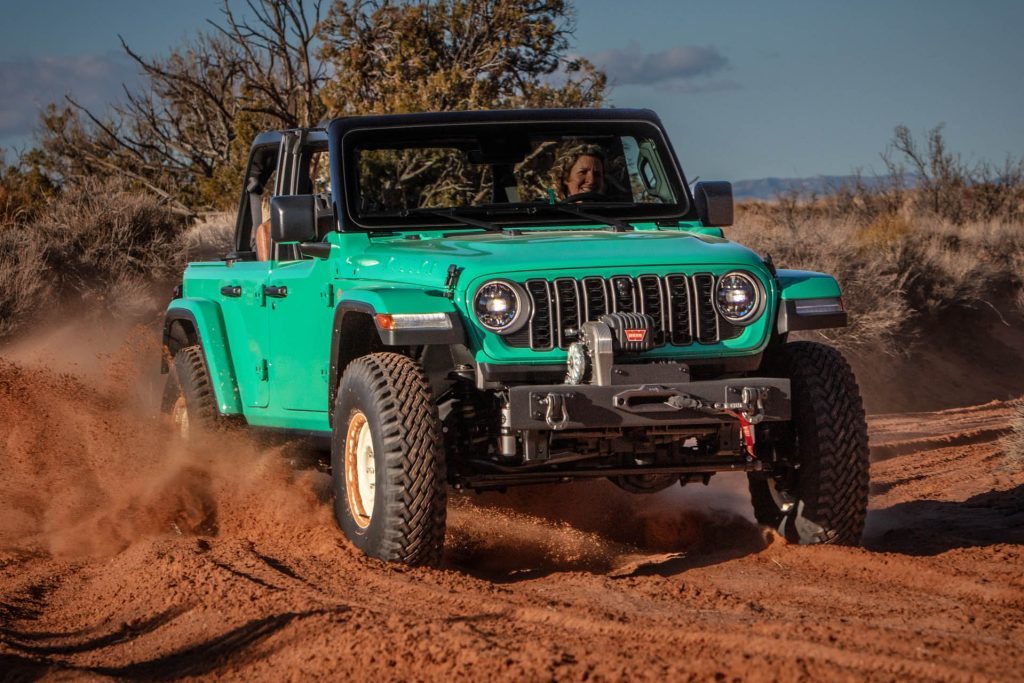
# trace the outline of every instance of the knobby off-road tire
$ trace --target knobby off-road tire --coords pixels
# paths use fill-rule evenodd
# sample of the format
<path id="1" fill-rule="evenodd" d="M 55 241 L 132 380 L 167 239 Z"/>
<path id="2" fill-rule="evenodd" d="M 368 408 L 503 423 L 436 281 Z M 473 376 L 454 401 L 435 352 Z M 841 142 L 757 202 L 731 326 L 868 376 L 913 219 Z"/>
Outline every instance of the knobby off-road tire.
<path id="1" fill-rule="evenodd" d="M 219 412 L 212 382 L 205 361 L 201 347 L 197 345 L 181 348 L 174 356 L 174 368 L 168 379 L 164 400 L 164 408 L 170 415 L 179 434 L 184 441 L 195 443 L 205 435 L 225 429 L 228 423 Z"/>
<path id="2" fill-rule="evenodd" d="M 791 380 L 792 402 L 792 422 L 782 430 L 783 437 L 774 444 L 778 454 L 796 466 L 782 468 L 781 476 L 776 479 L 750 474 L 749 484 L 755 516 L 760 523 L 777 528 L 788 539 L 804 544 L 827 543 L 845 545 L 859 545 L 865 522 L 869 482 L 869 455 L 867 429 L 859 390 L 849 364 L 837 350 L 824 344 L 809 342 L 794 342 L 783 345 L 769 361 L 773 373 Z"/>
<path id="3" fill-rule="evenodd" d="M 385 560 L 417 565 L 439 565 L 444 545 L 447 498 L 445 463 L 441 426 L 428 383 L 418 363 L 405 356 L 393 353 L 374 353 L 355 360 L 346 368 L 338 390 L 334 410 L 331 456 L 336 521 L 353 544 L 367 554 Z"/>

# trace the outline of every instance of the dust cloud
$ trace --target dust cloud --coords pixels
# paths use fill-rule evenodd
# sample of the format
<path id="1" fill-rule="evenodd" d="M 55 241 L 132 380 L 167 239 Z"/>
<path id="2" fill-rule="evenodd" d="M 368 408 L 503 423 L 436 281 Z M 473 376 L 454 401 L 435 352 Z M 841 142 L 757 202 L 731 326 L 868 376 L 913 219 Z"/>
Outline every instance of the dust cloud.
<path id="1" fill-rule="evenodd" d="M 682 488 L 676 485 L 656 494 L 631 494 L 604 480 L 528 487 L 501 493 L 455 495 L 449 507 L 448 557 L 454 565 L 492 576 L 533 571 L 582 571 L 602 573 L 635 561 L 639 556 L 669 554 L 688 555 L 743 554 L 760 550 L 772 542 L 772 535 L 754 524 L 744 477 L 713 477 L 710 487 L 692 483 Z"/>
<path id="2" fill-rule="evenodd" d="M 200 449 L 185 447 L 158 408 L 164 377 L 158 374 L 159 344 L 151 330 L 141 327 L 90 332 L 75 324 L 54 328 L 5 350 L 0 360 L 0 554 L 45 553 L 68 558 L 104 556 L 120 552 L 139 539 L 162 535 L 212 535 L 229 531 L 255 533 L 279 526 L 325 523 L 326 474 L 291 470 L 278 448 L 259 449 L 241 434 L 220 434 Z"/>

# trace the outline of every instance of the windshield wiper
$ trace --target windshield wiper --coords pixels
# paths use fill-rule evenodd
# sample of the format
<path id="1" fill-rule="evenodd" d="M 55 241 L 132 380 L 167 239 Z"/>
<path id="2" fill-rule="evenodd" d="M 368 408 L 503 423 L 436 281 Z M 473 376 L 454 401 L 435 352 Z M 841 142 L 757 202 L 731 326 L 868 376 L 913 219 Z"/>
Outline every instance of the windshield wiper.
<path id="1" fill-rule="evenodd" d="M 492 223 L 463 215 L 455 208 L 431 208 L 419 207 L 421 208 L 408 209 L 397 212 L 392 216 L 405 218 L 410 216 L 423 215 L 432 215 L 449 218 L 455 221 L 474 227 L 481 228 L 489 232 L 501 232 L 505 229 Z"/>
<path id="2" fill-rule="evenodd" d="M 606 224 L 612 232 L 622 232 L 635 230 L 633 226 L 627 222 L 616 218 L 603 216 L 584 211 L 580 209 L 574 204 L 557 203 L 545 206 L 592 221 Z"/>
<path id="3" fill-rule="evenodd" d="M 574 215 L 596 223 L 607 225 L 610 230 L 614 232 L 633 231 L 634 227 L 627 222 L 620 219 L 600 215 L 582 210 L 576 204 L 553 204 L 546 202 L 521 202 L 507 204 L 497 203 L 480 206 L 472 208 L 486 209 L 486 215 L 491 216 L 505 214 L 536 214 L 549 209 Z M 631 202 L 603 202 L 596 205 L 609 208 L 633 206 Z"/>

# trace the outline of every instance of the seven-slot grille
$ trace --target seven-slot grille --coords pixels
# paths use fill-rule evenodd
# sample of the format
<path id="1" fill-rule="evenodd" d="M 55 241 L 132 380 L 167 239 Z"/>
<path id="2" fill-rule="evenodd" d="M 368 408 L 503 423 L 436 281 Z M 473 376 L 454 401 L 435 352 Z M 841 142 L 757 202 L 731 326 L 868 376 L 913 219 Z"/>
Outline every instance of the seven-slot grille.
<path id="1" fill-rule="evenodd" d="M 503 338 L 510 346 L 528 347 L 534 350 L 565 349 L 578 339 L 581 324 L 612 312 L 636 312 L 649 314 L 655 321 L 655 344 L 689 345 L 695 342 L 709 344 L 737 336 L 742 331 L 720 319 L 713 301 L 716 277 L 708 272 L 688 276 L 683 274 L 598 277 L 544 279 L 529 279 L 523 285 L 530 299 L 532 312 L 529 324 L 520 331 Z"/>

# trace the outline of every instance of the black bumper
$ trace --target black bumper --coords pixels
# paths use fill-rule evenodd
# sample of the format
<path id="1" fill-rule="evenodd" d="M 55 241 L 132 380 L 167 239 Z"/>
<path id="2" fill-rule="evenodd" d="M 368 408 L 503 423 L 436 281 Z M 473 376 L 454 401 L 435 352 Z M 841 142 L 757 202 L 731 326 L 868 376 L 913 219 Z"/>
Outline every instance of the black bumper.
<path id="1" fill-rule="evenodd" d="M 600 386 L 587 384 L 578 385 L 556 384 L 513 387 L 509 389 L 509 425 L 504 425 L 514 430 L 571 430 L 614 427 L 650 427 L 684 425 L 704 425 L 736 421 L 736 412 L 744 412 L 752 422 L 790 420 L 790 380 L 779 378 L 746 377 L 733 379 L 657 384 Z M 745 388 L 759 397 L 756 405 L 746 404 L 748 410 L 742 409 Z"/>

